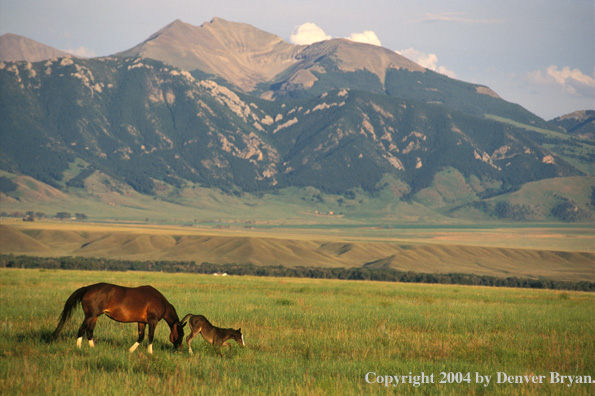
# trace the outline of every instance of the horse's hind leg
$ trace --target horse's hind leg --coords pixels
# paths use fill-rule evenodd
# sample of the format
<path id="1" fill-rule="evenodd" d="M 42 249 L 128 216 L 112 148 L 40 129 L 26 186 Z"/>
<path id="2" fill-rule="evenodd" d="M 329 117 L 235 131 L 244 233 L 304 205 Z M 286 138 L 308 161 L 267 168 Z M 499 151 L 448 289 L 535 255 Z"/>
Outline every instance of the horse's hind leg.
<path id="1" fill-rule="evenodd" d="M 86 330 L 86 325 L 85 327 L 86 320 L 84 320 L 79 329 L 77 335 L 77 347 L 80 349 L 82 346 L 83 334 L 84 334 Z"/>
<path id="2" fill-rule="evenodd" d="M 195 336 L 199 333 L 200 329 L 201 328 L 192 328 L 191 326 L 191 333 L 187 336 L 186 341 L 187 344 L 189 349 L 189 353 L 193 355 L 193 351 L 191 347 L 191 342 Z"/>
<path id="3" fill-rule="evenodd" d="M 192 332 L 187 336 L 186 341 L 188 348 L 190 354 L 194 354 L 193 353 L 191 346 L 191 342 L 194 337 L 194 333 Z"/>
<path id="4" fill-rule="evenodd" d="M 94 328 L 97 322 L 98 318 L 99 317 L 93 317 L 89 322 L 87 326 L 87 337 L 89 341 L 89 345 L 92 349 L 94 347 L 94 343 L 93 336 Z"/>
<path id="5" fill-rule="evenodd" d="M 97 317 L 91 316 L 86 316 L 83 322 L 79 328 L 77 335 L 77 347 L 81 349 L 83 336 L 86 333 L 89 340 L 90 346 L 94 346 L 92 340 L 93 330 L 97 320 Z"/>
<path id="6" fill-rule="evenodd" d="M 129 350 L 130 353 L 134 352 L 140 344 L 144 339 L 145 333 L 145 328 L 146 324 L 144 323 L 139 322 L 138 325 L 138 338 L 137 342 L 130 347 Z"/>

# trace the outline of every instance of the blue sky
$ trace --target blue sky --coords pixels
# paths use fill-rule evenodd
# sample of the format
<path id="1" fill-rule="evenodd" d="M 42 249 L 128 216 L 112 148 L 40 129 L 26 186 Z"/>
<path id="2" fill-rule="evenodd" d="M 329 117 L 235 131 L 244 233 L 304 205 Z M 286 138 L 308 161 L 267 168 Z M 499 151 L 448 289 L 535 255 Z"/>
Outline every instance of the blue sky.
<path id="1" fill-rule="evenodd" d="M 176 18 L 197 26 L 216 17 L 238 22 L 244 22 L 279 36 L 289 42 L 345 37 L 377 44 L 399 52 L 423 65 L 461 80 L 487 85 L 505 99 L 519 104 L 547 120 L 576 110 L 595 109 L 595 0 L 457 0 L 440 1 L 420 0 L 253 0 L 249 1 L 231 0 L 64 0 L 0 0 L 0 34 L 11 33 L 19 34 L 59 49 L 86 56 L 104 56 L 127 49 L 139 43 Z"/>

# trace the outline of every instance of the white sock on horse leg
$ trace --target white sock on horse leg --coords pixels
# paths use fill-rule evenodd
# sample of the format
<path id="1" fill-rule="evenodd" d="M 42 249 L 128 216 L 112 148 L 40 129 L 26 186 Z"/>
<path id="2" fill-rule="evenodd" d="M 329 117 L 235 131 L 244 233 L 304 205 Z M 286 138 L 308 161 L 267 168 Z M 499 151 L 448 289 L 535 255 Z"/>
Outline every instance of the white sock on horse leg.
<path id="1" fill-rule="evenodd" d="M 149 354 L 153 354 L 153 351 L 152 344 L 149 344 L 148 348 L 148 352 Z"/>
<path id="2" fill-rule="evenodd" d="M 77 339 L 77 347 L 80 349 L 82 346 L 82 339 L 84 338 L 80 337 L 78 338 Z"/>
<path id="3" fill-rule="evenodd" d="M 193 351 L 191 347 L 189 347 L 189 352 L 192 356 L 193 352 Z"/>
<path id="4" fill-rule="evenodd" d="M 135 342 L 135 344 L 129 348 L 129 352 L 131 353 L 135 351 L 139 345 L 139 342 Z"/>
<path id="5" fill-rule="evenodd" d="M 94 341 L 91 339 L 90 341 L 89 339 L 89 345 L 92 349 L 95 345 L 94 344 Z"/>

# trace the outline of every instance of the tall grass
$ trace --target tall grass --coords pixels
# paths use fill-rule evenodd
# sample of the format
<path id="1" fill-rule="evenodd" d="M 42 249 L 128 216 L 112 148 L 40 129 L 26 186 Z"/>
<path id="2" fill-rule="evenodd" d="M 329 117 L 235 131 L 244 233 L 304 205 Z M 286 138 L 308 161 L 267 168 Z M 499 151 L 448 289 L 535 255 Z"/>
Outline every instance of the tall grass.
<path id="1" fill-rule="evenodd" d="M 127 273 L 0 269 L 0 393 L 4 395 L 18 394 L 215 394 L 372 394 L 388 392 L 402 394 L 592 394 L 595 385 L 525 384 L 493 384 L 498 371 L 513 375 L 548 375 L 552 371 L 567 375 L 595 375 L 595 295 L 584 293 L 473 287 L 245 277 L 219 277 L 200 275 L 127 272 Z M 203 314 L 219 327 L 242 327 L 247 346 L 244 350 L 235 345 L 232 354 L 221 359 L 200 336 L 193 341 L 194 356 L 173 351 L 168 340 L 169 329 L 163 321 L 157 327 L 153 356 L 146 352 L 146 342 L 132 355 L 127 350 L 136 340 L 136 324 L 121 324 L 101 316 L 95 329 L 96 347 L 92 350 L 85 341 L 81 350 L 76 349 L 76 334 L 83 313 L 78 309 L 58 340 L 52 343 L 48 341 L 66 299 L 77 287 L 100 281 L 132 286 L 149 283 L 160 290 L 176 308 L 180 317 L 188 313 Z M 477 373 L 494 376 L 489 387 L 476 384 L 427 384 L 417 387 L 406 383 L 390 389 L 364 381 L 367 372 L 388 375 L 434 373 L 438 383 L 440 372 Z"/>

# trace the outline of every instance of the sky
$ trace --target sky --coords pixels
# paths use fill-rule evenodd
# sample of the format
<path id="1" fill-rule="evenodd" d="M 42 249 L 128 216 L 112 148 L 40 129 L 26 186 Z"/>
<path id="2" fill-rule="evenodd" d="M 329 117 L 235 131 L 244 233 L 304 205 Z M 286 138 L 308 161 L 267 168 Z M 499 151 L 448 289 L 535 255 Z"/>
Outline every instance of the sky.
<path id="1" fill-rule="evenodd" d="M 88 57 L 105 56 L 131 48 L 176 19 L 198 26 L 217 17 L 230 21 L 247 23 L 296 44 L 304 44 L 332 38 L 345 38 L 382 46 L 395 51 L 430 69 L 464 81 L 486 85 L 495 91 L 504 99 L 521 105 L 546 120 L 578 110 L 595 109 L 595 0 L 589 0 L 257 0 L 29 0 L 0 0 L 0 34 L 11 33 L 21 35 L 61 50 Z"/>

